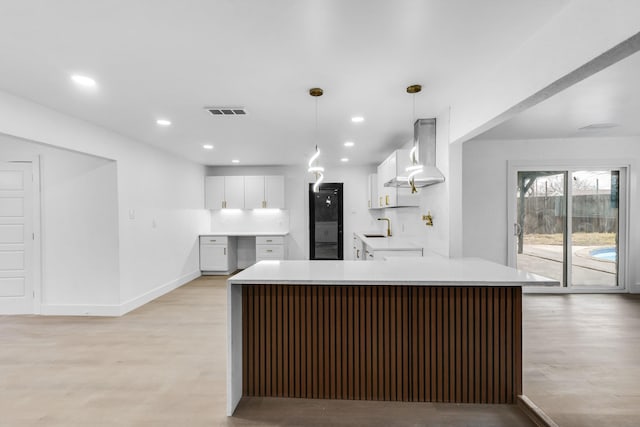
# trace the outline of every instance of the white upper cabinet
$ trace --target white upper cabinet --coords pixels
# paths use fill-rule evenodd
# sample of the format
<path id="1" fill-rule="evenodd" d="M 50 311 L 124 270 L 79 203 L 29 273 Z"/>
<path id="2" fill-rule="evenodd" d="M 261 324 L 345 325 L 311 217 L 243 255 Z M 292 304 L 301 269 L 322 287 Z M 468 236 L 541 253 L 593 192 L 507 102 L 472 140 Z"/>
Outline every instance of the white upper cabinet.
<path id="1" fill-rule="evenodd" d="M 244 176 L 225 176 L 225 208 L 234 209 L 244 209 Z"/>
<path id="2" fill-rule="evenodd" d="M 205 178 L 205 208 L 213 210 L 216 209 L 220 209 L 224 208 L 225 194 L 224 183 L 225 185 L 225 177 L 221 176 L 209 176 Z"/>
<path id="3" fill-rule="evenodd" d="M 378 174 L 369 174 L 368 177 L 368 189 L 367 193 L 368 197 L 368 209 L 377 209 L 382 207 L 380 204 L 380 200 L 378 196 Z"/>
<path id="4" fill-rule="evenodd" d="M 244 203 L 245 209 L 258 209 L 264 207 L 265 195 L 265 176 L 246 176 L 244 183 Z"/>
<path id="5" fill-rule="evenodd" d="M 212 210 L 228 208 L 239 209 L 284 208 L 285 193 L 284 188 L 284 176 L 227 176 L 225 177 L 206 177 L 205 182 L 205 207 Z"/>
<path id="6" fill-rule="evenodd" d="M 284 176 L 247 176 L 245 179 L 245 209 L 255 209 L 264 208 L 283 209 L 285 196 L 284 189 Z"/>
<path id="7" fill-rule="evenodd" d="M 227 177 L 223 176 L 210 176 L 205 178 L 205 208 L 214 210 L 226 208 L 244 209 L 244 176 Z"/>
<path id="8" fill-rule="evenodd" d="M 265 176 L 265 208 L 281 209 L 285 209 L 285 185 L 284 176 Z"/>
<path id="9" fill-rule="evenodd" d="M 380 207 L 404 207 L 419 206 L 419 198 L 418 193 L 412 194 L 410 188 L 385 187 L 384 183 L 389 181 L 396 176 L 407 176 L 406 168 L 409 164 L 409 154 L 410 150 L 401 149 L 395 151 L 378 166 L 378 197 Z"/>
<path id="10" fill-rule="evenodd" d="M 397 206 L 396 199 L 397 189 L 394 187 L 385 187 L 384 184 L 396 176 L 396 157 L 394 152 L 378 166 L 378 191 L 379 207 L 393 207 Z"/>

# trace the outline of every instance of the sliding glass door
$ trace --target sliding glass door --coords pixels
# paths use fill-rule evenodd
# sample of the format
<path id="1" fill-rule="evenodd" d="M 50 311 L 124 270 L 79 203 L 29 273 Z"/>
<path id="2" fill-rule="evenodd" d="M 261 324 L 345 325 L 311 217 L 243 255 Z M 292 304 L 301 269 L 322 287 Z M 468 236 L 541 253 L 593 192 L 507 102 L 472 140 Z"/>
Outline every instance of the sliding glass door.
<path id="1" fill-rule="evenodd" d="M 517 268 L 558 280 L 562 286 L 566 286 L 567 239 L 566 234 L 566 208 L 567 200 L 566 193 L 567 173 L 556 171 L 518 171 L 517 207 L 517 218 L 514 229 L 516 236 Z"/>
<path id="2" fill-rule="evenodd" d="M 571 285 L 579 287 L 615 287 L 619 286 L 618 273 L 619 231 L 619 171 L 597 170 L 584 170 L 571 172 L 571 255 Z"/>
<path id="3" fill-rule="evenodd" d="M 581 291 L 599 291 L 620 289 L 624 252 L 624 208 L 624 192 L 620 190 L 625 168 L 582 168 L 559 170 L 514 170 L 516 184 L 515 199 L 509 203 L 516 209 L 510 209 L 513 226 L 513 234 L 510 238 L 514 254 L 510 256 L 510 264 L 517 268 L 559 280 L 561 289 Z"/>

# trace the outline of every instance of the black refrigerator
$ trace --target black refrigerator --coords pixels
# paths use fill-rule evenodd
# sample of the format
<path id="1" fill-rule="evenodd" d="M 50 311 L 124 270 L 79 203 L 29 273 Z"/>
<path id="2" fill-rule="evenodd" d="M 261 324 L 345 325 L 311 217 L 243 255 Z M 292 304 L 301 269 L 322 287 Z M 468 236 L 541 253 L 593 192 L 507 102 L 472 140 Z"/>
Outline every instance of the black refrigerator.
<path id="1" fill-rule="evenodd" d="M 310 260 L 343 260 L 343 183 L 324 183 L 320 185 L 318 193 L 313 191 L 313 184 L 309 184 L 309 192 L 310 256 Z"/>

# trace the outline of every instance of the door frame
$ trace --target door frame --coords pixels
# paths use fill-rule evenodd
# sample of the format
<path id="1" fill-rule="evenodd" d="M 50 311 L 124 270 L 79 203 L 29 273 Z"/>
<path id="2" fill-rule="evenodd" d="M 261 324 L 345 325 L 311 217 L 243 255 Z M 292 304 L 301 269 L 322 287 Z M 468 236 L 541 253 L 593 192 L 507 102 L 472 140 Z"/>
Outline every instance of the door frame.
<path id="1" fill-rule="evenodd" d="M 33 234 L 32 245 L 32 271 L 31 273 L 33 296 L 32 314 L 41 314 L 43 299 L 42 279 L 43 275 L 42 232 L 42 224 L 41 219 L 42 215 L 41 178 L 41 160 L 39 155 L 25 159 L 21 158 L 5 159 L 0 159 L 0 162 L 7 163 L 30 163 L 32 168 L 32 204 L 33 208 L 32 217 L 32 230 Z"/>
<path id="2" fill-rule="evenodd" d="M 516 238 L 512 230 L 513 224 L 517 222 L 517 200 L 516 196 L 517 180 L 517 172 L 522 171 L 566 171 L 570 173 L 579 170 L 601 169 L 610 170 L 620 170 L 619 184 L 618 235 L 618 286 L 612 289 L 600 288 L 575 287 L 571 286 L 571 254 L 567 253 L 566 262 L 567 270 L 566 274 L 567 286 L 563 287 L 538 287 L 534 286 L 526 287 L 526 292 L 531 293 L 628 293 L 631 285 L 627 283 L 628 273 L 629 240 L 629 229 L 630 171 L 631 165 L 628 159 L 605 159 L 603 160 L 565 160 L 561 161 L 513 160 L 508 160 L 507 193 L 507 265 L 516 269 Z M 567 193 L 567 217 L 566 221 L 567 231 L 567 241 L 570 237 L 571 213 L 571 199 Z"/>

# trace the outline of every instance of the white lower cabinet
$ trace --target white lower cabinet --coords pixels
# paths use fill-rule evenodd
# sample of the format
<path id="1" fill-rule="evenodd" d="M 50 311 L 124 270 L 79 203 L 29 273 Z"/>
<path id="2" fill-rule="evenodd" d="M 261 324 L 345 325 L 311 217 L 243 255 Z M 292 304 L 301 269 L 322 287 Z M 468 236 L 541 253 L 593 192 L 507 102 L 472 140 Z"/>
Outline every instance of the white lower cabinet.
<path id="1" fill-rule="evenodd" d="M 356 260 L 364 260 L 364 244 L 360 238 L 359 239 L 355 233 L 354 232 L 353 241 L 353 259 Z"/>
<path id="2" fill-rule="evenodd" d="M 387 257 L 423 257 L 423 249 L 407 249 L 385 250 L 376 250 L 372 248 L 368 245 L 364 245 L 364 256 L 363 260 L 383 260 Z"/>
<path id="3" fill-rule="evenodd" d="M 421 250 L 393 250 L 389 251 L 381 250 L 373 251 L 373 260 L 383 260 L 387 257 L 422 257 L 424 252 L 420 249 Z"/>
<path id="4" fill-rule="evenodd" d="M 200 236 L 200 270 L 205 274 L 229 274 L 236 270 L 237 266 L 237 254 L 236 245 L 237 241 L 234 237 L 222 236 Z"/>
<path id="5" fill-rule="evenodd" d="M 256 236 L 256 262 L 264 260 L 282 260 L 286 259 L 286 249 L 284 236 Z"/>

